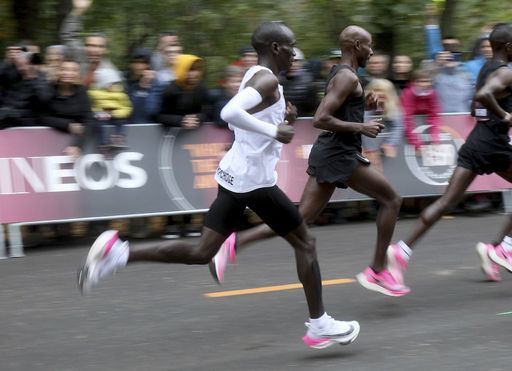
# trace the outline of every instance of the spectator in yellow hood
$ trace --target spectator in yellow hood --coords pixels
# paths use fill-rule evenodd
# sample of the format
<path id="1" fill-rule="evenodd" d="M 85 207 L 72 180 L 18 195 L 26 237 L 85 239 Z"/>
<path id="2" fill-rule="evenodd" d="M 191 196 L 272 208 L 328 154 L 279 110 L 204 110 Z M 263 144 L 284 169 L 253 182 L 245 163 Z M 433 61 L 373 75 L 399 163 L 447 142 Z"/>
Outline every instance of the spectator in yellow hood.
<path id="1" fill-rule="evenodd" d="M 204 72 L 204 63 L 202 59 L 194 55 L 182 54 L 177 57 L 174 67 L 174 72 L 176 79 L 169 84 L 163 94 L 160 113 L 157 116 L 157 122 L 162 123 L 166 127 L 180 127 L 188 130 L 192 130 L 200 126 L 203 122 L 211 121 L 211 106 L 209 93 L 203 82 Z M 177 217 L 170 217 L 166 231 L 162 237 L 166 239 L 170 239 L 177 238 L 183 235 L 192 237 L 200 235 L 202 221 L 197 214 L 191 218 L 187 214 L 181 222 Z M 184 226 L 179 225 L 184 222 Z"/>
<path id="2" fill-rule="evenodd" d="M 181 127 L 185 129 L 192 129 L 196 128 L 203 122 L 209 120 L 210 102 L 208 91 L 203 82 L 204 72 L 204 63 L 202 59 L 196 56 L 187 54 L 178 55 L 174 68 L 176 79 L 170 83 L 163 94 L 160 112 L 157 116 L 157 121 L 166 126 Z"/>

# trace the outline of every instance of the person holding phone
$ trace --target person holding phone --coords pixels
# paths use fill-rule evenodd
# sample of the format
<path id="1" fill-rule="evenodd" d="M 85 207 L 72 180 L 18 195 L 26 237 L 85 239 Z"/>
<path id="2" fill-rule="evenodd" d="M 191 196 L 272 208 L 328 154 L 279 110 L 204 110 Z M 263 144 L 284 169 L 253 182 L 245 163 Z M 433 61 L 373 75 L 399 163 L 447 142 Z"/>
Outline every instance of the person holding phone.
<path id="1" fill-rule="evenodd" d="M 150 68 L 150 61 L 151 53 L 147 50 L 143 48 L 135 48 L 130 55 L 129 68 L 125 75 L 124 84 L 125 90 L 129 97 L 133 108 L 132 113 L 128 121 L 131 124 L 144 124 L 153 122 L 155 115 L 158 113 L 160 96 L 163 89 L 160 86 L 160 82 L 156 76 L 156 72 Z"/>
<path id="2" fill-rule="evenodd" d="M 22 46 L 13 46 L 7 48 L 6 55 L 6 62 L 0 66 L 0 129 L 12 127 L 29 126 L 36 126 L 40 124 L 39 120 L 44 107 L 49 98 L 49 85 L 44 76 L 33 62 L 33 53 L 28 52 L 26 47 Z"/>

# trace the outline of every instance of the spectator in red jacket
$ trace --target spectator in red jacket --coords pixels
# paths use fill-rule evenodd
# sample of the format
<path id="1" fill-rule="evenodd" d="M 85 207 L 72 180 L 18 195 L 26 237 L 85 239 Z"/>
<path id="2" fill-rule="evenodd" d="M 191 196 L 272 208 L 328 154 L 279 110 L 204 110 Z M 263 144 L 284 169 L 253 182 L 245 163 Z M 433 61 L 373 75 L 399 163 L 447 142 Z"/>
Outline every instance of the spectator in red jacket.
<path id="1" fill-rule="evenodd" d="M 417 151 L 423 143 L 423 139 L 414 131 L 415 127 L 415 115 L 426 115 L 426 123 L 431 126 L 429 130 L 431 141 L 438 141 L 440 121 L 440 106 L 438 96 L 433 87 L 432 82 L 432 78 L 427 70 L 421 69 L 413 72 L 413 82 L 402 92 L 401 99 L 404 116 L 404 124 L 405 136 L 408 143 L 414 146 Z"/>

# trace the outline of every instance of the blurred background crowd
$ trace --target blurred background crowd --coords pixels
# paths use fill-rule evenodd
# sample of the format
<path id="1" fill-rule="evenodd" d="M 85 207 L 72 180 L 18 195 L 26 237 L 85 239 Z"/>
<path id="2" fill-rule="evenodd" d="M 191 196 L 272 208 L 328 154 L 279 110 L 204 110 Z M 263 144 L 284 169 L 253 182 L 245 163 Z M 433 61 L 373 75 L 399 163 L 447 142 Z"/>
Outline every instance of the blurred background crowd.
<path id="1" fill-rule="evenodd" d="M 243 31 L 226 39 L 224 44 L 231 49 L 223 56 L 218 55 L 213 42 L 206 46 L 200 35 L 204 30 L 186 29 L 182 26 L 172 31 L 160 30 L 149 35 L 151 19 L 135 8 L 127 9 L 118 2 L 82 0 L 66 1 L 68 11 L 61 15 L 55 44 L 43 45 L 34 39 L 2 40 L 5 47 L 5 57 L 0 66 L 0 129 L 22 126 L 48 126 L 70 134 L 69 146 L 63 150 L 74 159 L 78 158 L 85 143 L 94 143 L 98 151 L 108 158 L 125 148 L 125 125 L 158 122 L 165 128 L 172 127 L 193 130 L 206 123 L 227 127 L 220 117 L 220 110 L 236 92 L 246 70 L 257 63 L 256 53 L 249 43 L 250 30 L 245 25 Z M 389 134 L 378 146 L 375 141 L 364 141 L 364 150 L 375 166 L 380 167 L 383 157 L 395 158 L 397 144 L 404 141 L 420 149 L 422 139 L 413 132 L 415 115 L 425 115 L 434 141 L 439 133 L 439 114 L 470 112 L 476 79 L 483 64 L 493 56 L 487 36 L 499 19 L 473 28 L 474 33 L 462 42 L 453 34 L 447 14 L 457 19 L 457 10 L 451 7 L 472 1 L 404 2 L 402 9 L 394 1 L 390 11 L 395 16 L 394 23 L 403 26 L 391 36 L 382 21 L 373 20 L 376 28 L 374 54 L 359 73 L 366 92 L 372 91 L 380 98 L 378 110 L 366 114 L 382 116 Z M 315 37 L 323 28 L 302 36 L 303 30 L 293 26 L 295 21 L 289 23 L 296 32 L 298 41 L 292 68 L 281 77 L 285 98 L 296 106 L 299 116 L 312 116 L 324 93 L 327 76 L 342 54 L 336 45 L 337 35 L 327 31 L 316 46 Z M 201 215 L 187 217 L 157 218 L 149 225 L 147 220 L 117 221 L 117 228 L 129 230 L 135 236 L 145 237 L 152 231 L 159 231 L 167 238 L 176 238 L 183 235 L 196 236 L 200 233 Z M 111 24 L 124 15 L 125 28 L 111 37 L 112 28 L 97 31 L 106 17 L 94 18 L 111 10 Z M 243 2 L 227 4 L 246 15 L 256 25 L 251 12 L 262 16 L 264 4 L 255 5 L 253 9 Z M 467 208 L 484 209 L 496 203 L 492 196 L 477 196 L 466 202 Z M 402 45 L 412 45 L 401 40 L 409 29 L 411 36 L 421 34 L 421 42 L 416 42 L 408 54 Z M 132 35 L 130 44 L 121 53 L 119 33 Z M 189 1 L 189 7 L 196 10 L 195 16 L 205 15 L 201 1 Z M 319 219 L 319 223 L 340 219 L 340 214 L 329 211 Z M 223 17 L 226 28 L 232 28 L 244 19 Z M 367 27 L 367 19 L 353 19 L 345 14 L 343 20 Z M 76 223 L 74 234 L 86 233 L 87 225 Z M 147 22 L 143 33 L 133 19 L 138 17 Z M 162 8 L 164 2 L 151 2 L 154 9 L 148 9 L 148 14 Z M 298 1 L 302 8 L 302 22 L 306 22 L 306 2 Z M 339 1 L 332 1 L 333 13 L 341 12 Z M 12 8 L 15 12 L 21 4 L 30 1 L 17 1 Z M 335 27 L 339 32 L 346 23 L 336 22 Z M 217 18 L 209 14 L 208 22 L 220 22 Z M 49 234 L 57 233 L 55 228 L 46 227 Z M 208 50 L 207 56 L 199 54 L 200 50 Z M 325 14 L 325 20 L 332 20 L 332 15 Z M 372 215 L 371 206 L 364 211 Z M 355 15 L 362 10 L 354 8 Z M 218 4 L 219 12 L 224 5 Z"/>

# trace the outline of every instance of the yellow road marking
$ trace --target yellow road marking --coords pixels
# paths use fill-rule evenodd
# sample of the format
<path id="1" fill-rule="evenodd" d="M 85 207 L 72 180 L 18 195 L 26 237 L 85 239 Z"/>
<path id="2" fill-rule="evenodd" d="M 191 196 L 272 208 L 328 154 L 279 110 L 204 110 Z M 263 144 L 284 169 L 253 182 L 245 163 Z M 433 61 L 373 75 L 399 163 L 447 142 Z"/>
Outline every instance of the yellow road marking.
<path id="1" fill-rule="evenodd" d="M 203 295 L 211 298 L 216 298 L 223 297 L 244 295 L 264 293 L 297 289 L 302 289 L 302 284 L 299 283 L 295 284 L 291 284 L 271 286 L 262 287 L 247 289 L 233 290 L 217 292 L 207 293 Z M 354 279 L 343 278 L 345 279 L 341 279 L 325 280 L 321 282 L 323 286 L 335 285 L 346 284 L 355 282 Z"/>

